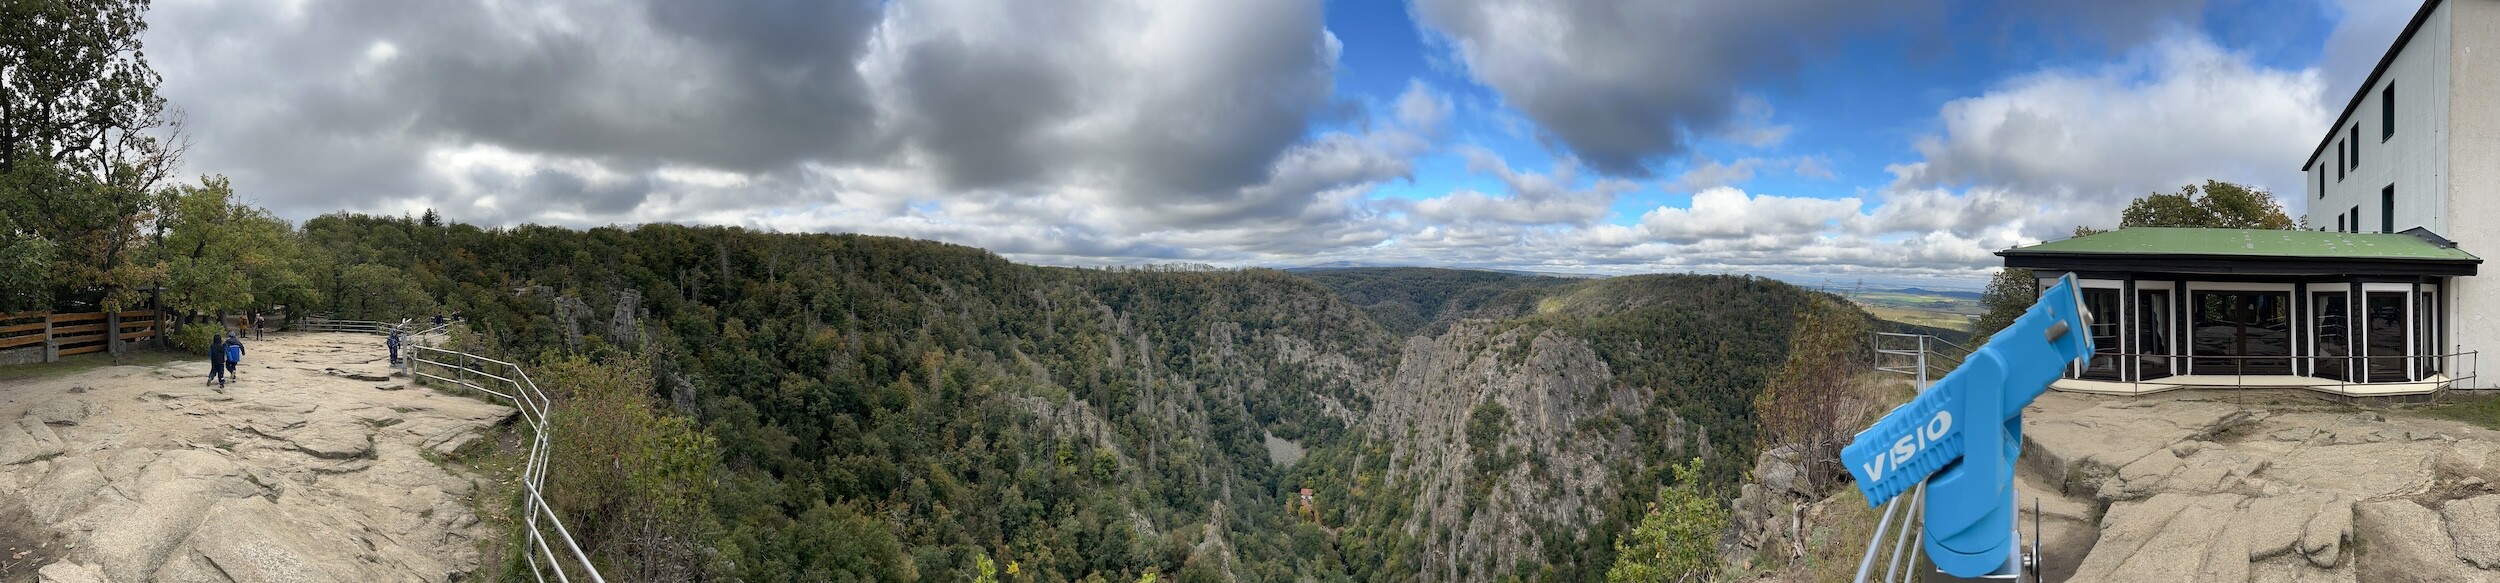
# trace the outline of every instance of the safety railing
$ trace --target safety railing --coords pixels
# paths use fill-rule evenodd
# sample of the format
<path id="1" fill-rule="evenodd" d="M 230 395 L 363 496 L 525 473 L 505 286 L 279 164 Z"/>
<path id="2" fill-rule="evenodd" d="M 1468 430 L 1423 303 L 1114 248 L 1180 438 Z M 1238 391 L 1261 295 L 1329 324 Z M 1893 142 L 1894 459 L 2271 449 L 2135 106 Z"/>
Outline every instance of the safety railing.
<path id="1" fill-rule="evenodd" d="M 530 444 L 522 469 L 523 505 L 523 555 L 534 579 L 543 583 L 551 572 L 557 582 L 571 583 L 577 576 L 591 582 L 604 583 L 603 577 L 545 499 L 543 489 L 551 450 L 546 429 L 552 400 L 532 382 L 521 366 L 500 360 L 423 345 L 411 345 L 407 363 L 409 374 L 421 382 L 441 382 L 493 396 L 513 406 L 528 427 Z"/>
<path id="2" fill-rule="evenodd" d="M 533 580 L 544 583 L 551 572 L 559 583 L 571 583 L 577 576 L 594 583 L 605 583 L 602 576 L 544 497 L 543 490 L 551 450 L 546 432 L 552 400 L 538 388 L 518 364 L 420 344 L 410 344 L 404 365 L 411 377 L 421 383 L 441 382 L 494 397 L 515 408 L 529 430 L 529 445 L 519 482 L 523 488 L 523 554 Z M 395 323 L 320 318 L 306 322 L 305 330 L 386 334 L 411 327 L 408 320 Z M 414 333 L 421 336 L 445 330 L 450 323 Z"/>
<path id="3" fill-rule="evenodd" d="M 1867 544 L 1854 580 L 1860 583 L 1873 582 L 1880 566 L 1881 580 L 1887 582 L 1917 580 L 1923 532 L 1919 525 L 1923 513 L 1925 485 L 1921 484 L 1908 495 L 1897 496 L 1882 507 L 1880 519 Z M 1970 348 L 1930 335 L 1878 332 L 1872 338 L 1876 370 L 1912 376 L 1916 379 L 1915 390 L 1923 392 L 1937 379 L 1960 365 L 1970 354 Z"/>
<path id="4" fill-rule="evenodd" d="M 2439 354 L 2365 355 L 2192 355 L 2095 352 L 2080 375 L 2071 370 L 2065 378 L 2125 387 L 2122 393 L 2143 394 L 2188 387 L 2231 386 L 2301 388 L 2345 396 L 2412 395 L 2433 394 L 2457 387 L 2473 388 L 2479 386 L 2479 350 Z M 2410 389 L 2425 384 L 2430 388 Z"/>
<path id="5" fill-rule="evenodd" d="M 1916 387 L 1921 391 L 1930 383 L 1961 364 L 1972 351 L 1968 348 L 1932 335 L 1922 334 L 1879 332 L 1872 336 L 1876 370 L 1913 376 L 1917 382 Z"/>
<path id="6" fill-rule="evenodd" d="M 410 320 L 403 320 L 397 323 L 356 320 L 346 320 L 315 317 L 307 319 L 295 325 L 295 329 L 302 331 L 321 332 L 338 332 L 380 334 L 389 334 L 393 329 L 406 330 L 410 324 Z"/>

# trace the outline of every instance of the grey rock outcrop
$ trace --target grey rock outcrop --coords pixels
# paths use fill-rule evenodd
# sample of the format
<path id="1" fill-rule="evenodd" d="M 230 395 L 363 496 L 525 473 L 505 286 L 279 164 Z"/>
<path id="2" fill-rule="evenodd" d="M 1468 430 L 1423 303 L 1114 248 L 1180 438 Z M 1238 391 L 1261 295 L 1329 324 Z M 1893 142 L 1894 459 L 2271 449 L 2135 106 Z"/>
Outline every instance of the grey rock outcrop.
<path id="1" fill-rule="evenodd" d="M 2500 581 L 2500 494 L 2491 493 L 2500 474 L 2500 432 L 2444 420 L 2364 411 L 2295 393 L 2242 391 L 2223 393 L 2179 393 L 2124 399 L 2051 393 L 2031 408 L 2025 432 L 2027 470 L 2049 478 L 2039 495 L 2086 495 L 2107 507 L 2097 521 L 2087 521 L 2095 539 L 2072 573 L 2072 580 L 2323 581 Z"/>

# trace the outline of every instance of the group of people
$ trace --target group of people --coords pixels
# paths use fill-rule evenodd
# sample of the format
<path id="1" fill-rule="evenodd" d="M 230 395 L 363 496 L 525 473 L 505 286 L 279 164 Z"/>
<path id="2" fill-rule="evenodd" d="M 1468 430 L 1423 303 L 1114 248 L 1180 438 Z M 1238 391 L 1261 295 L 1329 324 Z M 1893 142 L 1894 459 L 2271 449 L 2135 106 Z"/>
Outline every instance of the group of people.
<path id="1" fill-rule="evenodd" d="M 228 380 L 237 378 L 239 371 L 239 362 L 246 352 L 239 333 L 228 331 L 209 348 L 210 368 L 208 382 L 215 385 L 221 393 L 224 389 Z"/>

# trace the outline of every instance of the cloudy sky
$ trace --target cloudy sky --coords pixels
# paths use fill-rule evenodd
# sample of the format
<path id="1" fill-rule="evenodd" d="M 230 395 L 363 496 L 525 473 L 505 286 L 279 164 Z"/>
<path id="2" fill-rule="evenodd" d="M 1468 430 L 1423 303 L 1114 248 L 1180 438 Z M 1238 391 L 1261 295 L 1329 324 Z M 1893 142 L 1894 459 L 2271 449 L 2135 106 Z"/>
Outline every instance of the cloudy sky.
<path id="1" fill-rule="evenodd" d="M 145 42 L 191 140 L 186 172 L 227 175 L 250 200 L 297 221 L 330 212 L 414 213 L 430 207 L 463 223 L 587 226 L 661 221 L 922 237 L 984 247 L 1020 261 L 1067 265 L 1195 263 L 1286 267 L 1330 263 L 1488 267 L 1583 273 L 1718 272 L 1977 287 L 2003 247 L 2062 236 L 2077 225 L 2111 226 L 2126 199 L 2212 178 L 2298 193 L 2301 161 L 2418 4 L 2399 0 L 2103 0 L 1999 2 L 1972 0 L 1406 0 L 157 0 Z"/>

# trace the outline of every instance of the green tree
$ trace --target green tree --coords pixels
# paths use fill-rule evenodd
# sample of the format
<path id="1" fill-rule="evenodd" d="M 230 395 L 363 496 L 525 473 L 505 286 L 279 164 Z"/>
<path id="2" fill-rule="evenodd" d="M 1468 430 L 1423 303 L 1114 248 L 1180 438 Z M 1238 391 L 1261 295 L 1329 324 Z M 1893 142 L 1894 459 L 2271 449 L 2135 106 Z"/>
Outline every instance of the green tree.
<path id="1" fill-rule="evenodd" d="M 550 417 L 549 498 L 584 546 L 602 551 L 603 556 L 633 559 L 620 566 L 636 580 L 690 580 L 706 572 L 700 553 L 714 534 L 708 512 L 712 468 L 719 456 L 716 441 L 687 418 L 658 412 L 648 395 L 654 381 L 642 358 L 619 357 L 601 364 L 576 356 L 543 366 L 537 376 L 556 402 Z"/>
<path id="2" fill-rule="evenodd" d="M 160 77 L 145 61 L 141 36 L 147 27 L 143 17 L 148 0 L 12 0 L 0 3 L 0 174 L 24 165 L 57 166 L 101 182 L 145 192 L 172 169 L 175 152 L 156 131 L 166 125 L 163 100 L 156 92 Z"/>
<path id="3" fill-rule="evenodd" d="M 1691 461 L 1671 468 L 1675 485 L 1660 488 L 1657 498 L 1639 524 L 1616 542 L 1616 561 L 1606 574 L 1608 583 L 1638 583 L 1699 580 L 1707 577 L 1718 563 L 1717 540 L 1728 522 L 1727 511 L 1699 486 L 1702 459 L 1696 458 Z"/>
<path id="4" fill-rule="evenodd" d="M 160 205 L 168 210 L 160 222 L 166 234 L 155 250 L 159 261 L 166 267 L 165 302 L 169 307 L 198 313 L 221 314 L 263 307 L 286 298 L 296 298 L 310 292 L 298 242 L 291 226 L 263 209 L 239 202 L 226 178 L 206 177 L 197 185 L 180 185 L 161 192 Z"/>
<path id="5" fill-rule="evenodd" d="M 2020 268 L 2005 268 L 1996 272 L 1982 294 L 1981 302 L 1986 311 L 1976 324 L 1973 338 L 1982 343 L 1990 336 L 2014 322 L 2036 301 L 2039 292 L 2036 276 L 2031 270 Z"/>
<path id="6" fill-rule="evenodd" d="M 2284 213 L 2282 205 L 2268 191 L 2234 183 L 2209 180 L 2201 188 L 2196 185 L 2183 186 L 2178 193 L 2154 193 L 2131 202 L 2122 213 L 2120 227 L 2190 227 L 2282 230 L 2297 228 L 2298 224 Z"/>

